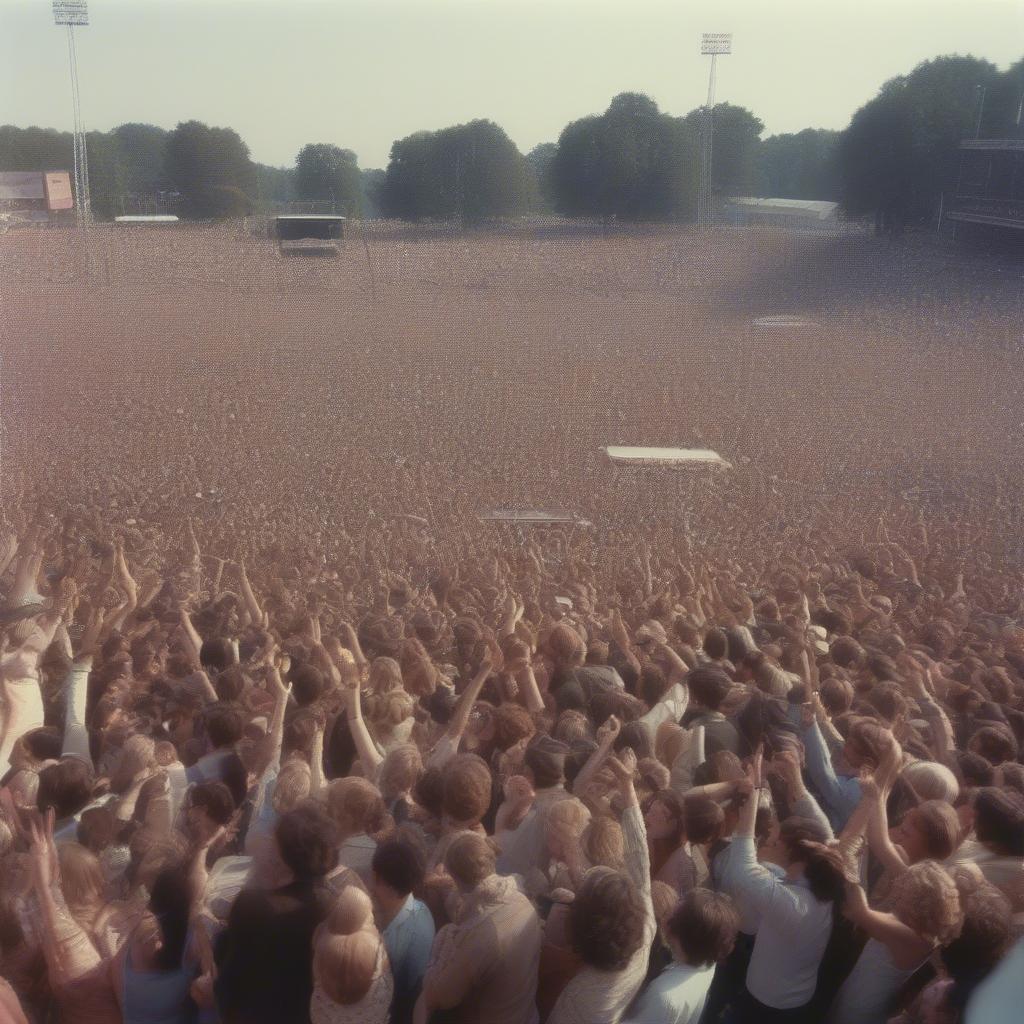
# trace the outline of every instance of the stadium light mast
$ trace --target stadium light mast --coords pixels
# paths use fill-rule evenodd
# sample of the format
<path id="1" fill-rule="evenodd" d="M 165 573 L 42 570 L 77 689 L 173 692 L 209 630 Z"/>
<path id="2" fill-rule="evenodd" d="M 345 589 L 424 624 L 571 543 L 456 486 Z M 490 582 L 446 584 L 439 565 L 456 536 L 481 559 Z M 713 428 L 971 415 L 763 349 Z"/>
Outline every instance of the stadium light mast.
<path id="1" fill-rule="evenodd" d="M 82 123 L 81 107 L 74 28 L 89 25 L 87 0 L 53 0 L 54 24 L 67 28 L 68 50 L 73 106 L 73 159 L 75 208 L 80 226 L 85 227 L 91 219 L 91 209 L 87 151 L 84 127 Z"/>
<path id="2" fill-rule="evenodd" d="M 709 228 L 713 222 L 712 155 L 713 141 L 713 114 L 717 56 L 731 54 L 732 33 L 703 33 L 700 53 L 711 57 L 708 94 L 701 134 L 701 161 L 697 208 L 697 223 L 699 228 Z"/>

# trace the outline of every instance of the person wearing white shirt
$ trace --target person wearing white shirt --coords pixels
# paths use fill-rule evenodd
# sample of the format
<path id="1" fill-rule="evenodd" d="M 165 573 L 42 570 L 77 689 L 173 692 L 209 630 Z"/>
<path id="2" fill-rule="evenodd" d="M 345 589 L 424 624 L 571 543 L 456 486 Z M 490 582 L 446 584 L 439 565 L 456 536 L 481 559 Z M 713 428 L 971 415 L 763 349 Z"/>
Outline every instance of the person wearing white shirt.
<path id="1" fill-rule="evenodd" d="M 742 903 L 760 916 L 760 920 L 737 1018 L 740 1024 L 809 1023 L 818 971 L 830 937 L 835 910 L 842 905 L 847 885 L 841 854 L 823 844 L 820 825 L 805 818 L 789 818 L 780 825 L 778 839 L 762 847 L 762 856 L 784 868 L 786 876 L 779 878 L 758 862 L 754 834 L 757 805 L 757 794 L 749 785 L 732 845 L 738 858 L 736 881 L 738 895 Z"/>
<path id="2" fill-rule="evenodd" d="M 685 895 L 665 925 L 665 938 L 675 958 L 643 991 L 622 1024 L 697 1024 L 703 1011 L 707 994 L 714 974 L 715 964 L 728 956 L 735 940 L 739 919 L 736 911 L 728 897 L 703 889 L 695 889 Z"/>

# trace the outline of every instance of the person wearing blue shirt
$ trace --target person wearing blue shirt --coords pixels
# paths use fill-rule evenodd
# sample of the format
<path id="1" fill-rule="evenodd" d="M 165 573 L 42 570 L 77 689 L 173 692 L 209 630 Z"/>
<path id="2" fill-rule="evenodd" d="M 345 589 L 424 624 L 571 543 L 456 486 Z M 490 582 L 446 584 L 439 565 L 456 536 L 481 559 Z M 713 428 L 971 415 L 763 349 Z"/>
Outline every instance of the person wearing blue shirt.
<path id="1" fill-rule="evenodd" d="M 435 932 L 433 917 L 427 906 L 411 894 L 423 877 L 423 867 L 418 852 L 409 844 L 396 839 L 378 845 L 373 857 L 371 884 L 372 894 L 376 902 L 381 932 L 390 963 L 394 984 L 394 993 L 391 1014 L 391 1024 L 410 1024 L 430 958 Z"/>

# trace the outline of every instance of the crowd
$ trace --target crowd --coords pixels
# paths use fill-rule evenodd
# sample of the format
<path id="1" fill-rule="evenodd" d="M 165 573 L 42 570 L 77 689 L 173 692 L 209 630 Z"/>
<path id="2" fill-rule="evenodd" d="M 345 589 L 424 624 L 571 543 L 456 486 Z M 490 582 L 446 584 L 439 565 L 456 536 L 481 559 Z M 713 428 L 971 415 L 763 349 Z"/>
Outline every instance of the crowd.
<path id="1" fill-rule="evenodd" d="M 739 562 L 711 570 L 691 554 L 638 542 L 616 585 L 564 537 L 529 539 L 502 554 L 442 560 L 408 533 L 396 556 L 293 573 L 208 554 L 191 524 L 140 572 L 130 534 L 73 511 L 58 519 L 35 515 L 1 537 L 0 729 L 0 1020 L 84 1024 L 303 1024 L 718 1022 L 992 1024 L 1012 1020 L 1024 907 L 1024 637 L 1016 576 L 950 577 L 942 545 L 917 521 L 896 542 L 881 519 L 859 550 L 804 562 L 787 558 L 755 579 Z"/>
<path id="2" fill-rule="evenodd" d="M 90 233 L 88 251 L 56 232 L 5 236 L 0 588 L 0 1024 L 183 1024 L 187 1022 L 606 1022 L 999 1024 L 1013 1019 L 1024 899 L 1024 574 L 1021 570 L 1019 295 L 1010 274 L 860 237 L 818 245 L 771 234 L 725 232 L 705 245 L 679 231 L 592 239 L 400 234 L 347 246 L 332 264 L 278 261 L 232 233 L 198 230 L 119 237 Z M 602 444 L 709 444 L 732 462 L 731 472 L 684 474 L 610 467 Z M 499 527 L 478 517 L 498 507 L 568 509 L 593 527 Z M 756 326 L 757 315 L 800 310 L 813 325 L 783 332 Z"/>

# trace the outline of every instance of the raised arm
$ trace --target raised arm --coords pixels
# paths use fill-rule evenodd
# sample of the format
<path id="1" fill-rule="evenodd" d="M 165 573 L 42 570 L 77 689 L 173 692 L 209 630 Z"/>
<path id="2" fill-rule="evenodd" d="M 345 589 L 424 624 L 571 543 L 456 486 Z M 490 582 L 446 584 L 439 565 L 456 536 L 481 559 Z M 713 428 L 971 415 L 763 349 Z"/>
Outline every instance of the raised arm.
<path id="1" fill-rule="evenodd" d="M 609 754 L 621 728 L 619 720 L 613 715 L 597 729 L 597 747 L 592 753 L 573 781 L 572 791 L 577 797 L 582 799 Z"/>
<path id="2" fill-rule="evenodd" d="M 843 914 L 865 932 L 869 937 L 887 946 L 898 966 L 918 964 L 931 950 L 931 944 L 892 914 L 878 911 L 870 907 L 865 893 L 859 884 L 847 883 Z"/>
<path id="3" fill-rule="evenodd" d="M 651 923 L 654 919 L 651 895 L 651 882 L 650 861 L 645 824 L 634 785 L 634 773 L 636 765 L 635 754 L 628 748 L 622 752 L 622 759 L 612 756 L 607 759 L 607 764 L 615 778 L 624 804 L 621 823 L 625 845 L 625 862 L 624 869 L 637 887 L 643 900 Z"/>
<path id="4" fill-rule="evenodd" d="M 490 654 L 484 657 L 479 667 L 476 674 L 460 697 L 447 731 L 451 744 L 456 752 L 466 729 L 472 709 L 484 684 L 491 674 L 493 665 Z"/>
<path id="5" fill-rule="evenodd" d="M 240 560 L 238 564 L 240 580 L 243 598 L 251 620 L 256 625 L 265 630 L 269 625 L 269 615 L 264 611 L 256 597 L 249 580 L 244 560 Z"/>
<path id="6" fill-rule="evenodd" d="M 371 736 L 362 715 L 360 685 L 361 687 L 360 673 L 351 652 L 337 644 L 332 651 L 336 658 L 342 682 L 349 728 L 359 756 L 365 770 L 371 778 L 374 778 L 383 758 Z"/>

